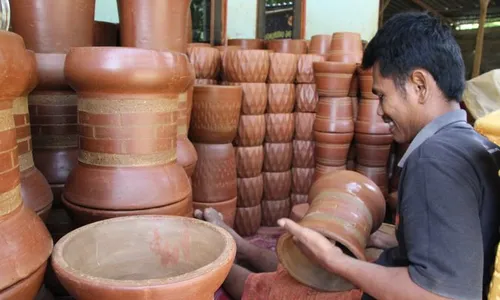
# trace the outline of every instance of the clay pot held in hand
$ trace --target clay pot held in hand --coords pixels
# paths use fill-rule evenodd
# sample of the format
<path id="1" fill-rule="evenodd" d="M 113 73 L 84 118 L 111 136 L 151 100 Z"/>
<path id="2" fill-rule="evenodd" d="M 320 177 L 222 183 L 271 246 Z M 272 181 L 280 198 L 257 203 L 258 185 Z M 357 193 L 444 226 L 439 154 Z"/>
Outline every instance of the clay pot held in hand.
<path id="1" fill-rule="evenodd" d="M 357 68 L 357 72 L 359 75 L 359 85 L 361 93 L 361 97 L 367 99 L 378 99 L 377 95 L 373 94 L 372 90 L 373 84 L 373 76 L 372 69 L 365 70 L 360 67 Z"/>
<path id="2" fill-rule="evenodd" d="M 108 22 L 98 21 L 94 21 L 93 36 L 93 46 L 117 46 L 119 41 L 118 34 L 118 24 Z"/>
<path id="3" fill-rule="evenodd" d="M 270 53 L 269 55 L 270 63 L 268 79 L 268 83 L 294 83 L 297 71 L 297 55 L 288 53 Z"/>
<path id="4" fill-rule="evenodd" d="M 278 83 L 272 83 L 268 85 L 268 97 L 266 113 L 289 113 L 293 112 L 295 101 L 295 85 L 286 83 L 282 84 Z"/>
<path id="5" fill-rule="evenodd" d="M 334 97 L 346 97 L 348 94 L 353 74 L 356 68 L 356 64 L 350 63 L 324 62 L 314 62 L 313 65 L 316 88 L 319 96 Z"/>
<path id="6" fill-rule="evenodd" d="M 307 44 L 305 40 L 293 39 L 277 39 L 273 40 L 267 40 L 267 49 L 271 50 L 277 53 L 299 54 L 307 54 Z"/>
<path id="7" fill-rule="evenodd" d="M 351 98 L 347 97 L 339 98 L 321 97 L 316 108 L 316 116 L 313 128 L 315 131 L 340 133 L 353 132 L 354 128 L 352 102 Z"/>
<path id="8" fill-rule="evenodd" d="M 235 137 L 237 132 L 241 106 L 242 92 L 240 87 L 236 86 L 221 86 L 208 85 L 204 86 L 195 86 L 193 94 L 193 103 L 191 123 L 189 131 L 189 137 L 192 142 L 202 143 L 217 144 L 231 143 Z"/>
<path id="9" fill-rule="evenodd" d="M 292 161 L 293 153 L 293 148 L 292 143 L 264 143 L 264 160 L 263 171 L 268 172 L 282 172 L 290 170 Z"/>
<path id="10" fill-rule="evenodd" d="M 310 54 L 303 54 L 298 56 L 297 70 L 297 74 L 296 81 L 299 83 L 314 83 L 314 79 L 313 62 L 320 62 L 325 60 L 322 55 Z"/>
<path id="11" fill-rule="evenodd" d="M 259 176 L 248 178 L 238 178 L 237 181 L 238 185 L 238 189 L 237 206 L 240 207 L 253 207 L 257 205 L 260 205 L 263 194 L 263 178 L 262 174 L 257 175 Z"/>
<path id="12" fill-rule="evenodd" d="M 266 114 L 265 117 L 266 128 L 265 141 L 271 143 L 287 143 L 292 141 L 294 130 L 294 114 L 290 113 L 286 114 Z"/>
<path id="13" fill-rule="evenodd" d="M 364 166 L 358 163 L 357 165 L 356 163 L 356 172 L 360 173 L 369 178 L 378 186 L 384 195 L 385 196 L 389 195 L 388 194 L 388 177 L 386 167 L 372 167 Z"/>
<path id="14" fill-rule="evenodd" d="M 311 141 L 293 140 L 293 157 L 292 166 L 296 168 L 314 168 L 315 164 L 315 159 L 314 155 L 315 149 L 315 141 Z"/>
<path id="15" fill-rule="evenodd" d="M 292 174 L 290 170 L 283 172 L 262 172 L 264 185 L 263 201 L 272 200 L 281 200 L 289 197 L 291 190 L 292 178 Z"/>
<path id="16" fill-rule="evenodd" d="M 205 79 L 216 79 L 220 68 L 221 61 L 220 52 L 218 49 L 210 47 L 188 47 L 187 52 L 190 62 L 194 66 L 196 78 Z"/>
<path id="17" fill-rule="evenodd" d="M 225 52 L 223 63 L 224 74 L 226 79 L 231 82 L 246 82 L 253 83 L 266 81 L 269 71 L 269 52 L 264 50 L 231 50 Z"/>
<path id="18" fill-rule="evenodd" d="M 261 146 L 245 147 L 235 147 L 236 163 L 237 175 L 241 178 L 245 178 L 258 176 L 262 171 L 264 160 L 264 148 L 261 144 Z"/>
<path id="19" fill-rule="evenodd" d="M 332 35 L 315 35 L 310 38 L 312 39 L 311 40 L 309 46 L 308 53 L 313 54 L 321 55 L 325 55 L 329 51 L 332 37 Z"/>
<path id="20" fill-rule="evenodd" d="M 212 299 L 214 294 L 226 277 L 234 260 L 236 249 L 234 239 L 223 229 L 205 222 L 190 218 L 159 216 L 133 216 L 102 221 L 79 228 L 62 238 L 55 246 L 52 264 L 58 278 L 73 297 L 81 300 L 122 298 L 127 299 L 143 299 L 149 297 L 157 299 Z M 202 248 L 204 255 L 196 255 Z M 103 260 L 100 256 L 110 258 Z"/>
<path id="21" fill-rule="evenodd" d="M 294 138 L 297 140 L 312 141 L 314 140 L 313 133 L 313 126 L 315 121 L 316 115 L 315 113 L 303 113 L 299 112 L 295 114 L 295 133 Z"/>
<path id="22" fill-rule="evenodd" d="M 268 85 L 264 83 L 235 83 L 229 82 L 228 85 L 234 85 L 241 86 L 243 98 L 242 97 L 241 115 L 263 115 L 266 109 L 268 93 L 267 88 Z"/>
<path id="23" fill-rule="evenodd" d="M 236 210 L 235 222 L 234 227 L 235 231 L 242 236 L 250 236 L 256 233 L 260 227 L 262 216 L 261 205 L 259 204 L 252 207 L 238 207 Z"/>
<path id="24" fill-rule="evenodd" d="M 234 142 L 236 146 L 242 146 L 246 147 L 257 146 L 262 145 L 266 132 L 266 119 L 264 115 L 241 115 L 238 126 L 237 136 Z"/>
<path id="25" fill-rule="evenodd" d="M 316 163 L 315 168 L 315 174 L 314 172 L 313 182 L 317 181 L 317 180 L 325 175 L 330 173 L 339 171 L 344 170 L 346 170 L 347 166 L 346 165 L 338 166 L 330 166 L 322 165 L 318 163 Z"/>
<path id="26" fill-rule="evenodd" d="M 238 46 L 242 49 L 246 50 L 257 49 L 263 49 L 265 48 L 265 44 L 264 40 L 258 39 L 228 39 L 228 45 L 231 46 Z"/>
<path id="27" fill-rule="evenodd" d="M 209 203 L 203 202 L 193 202 L 193 207 L 195 210 L 198 209 L 202 211 L 210 207 L 216 210 L 222 214 L 224 223 L 226 223 L 231 229 L 234 225 L 235 215 L 237 204 L 237 199 L 233 198 L 226 201 L 214 202 Z"/>
<path id="28" fill-rule="evenodd" d="M 261 204 L 262 212 L 262 218 L 261 225 L 266 226 L 277 226 L 277 221 L 282 218 L 287 218 L 289 215 L 291 209 L 290 200 L 289 198 L 281 200 L 271 200 L 269 201 L 263 200 Z"/>
<path id="29" fill-rule="evenodd" d="M 318 95 L 316 91 L 316 84 L 296 84 L 296 112 L 315 112 L 317 103 L 319 99 Z"/>
<path id="30" fill-rule="evenodd" d="M 290 219 L 296 222 L 300 222 L 302 219 L 306 214 L 309 209 L 309 204 L 305 203 L 299 203 L 301 204 L 297 204 L 293 205 L 290 214 Z"/>

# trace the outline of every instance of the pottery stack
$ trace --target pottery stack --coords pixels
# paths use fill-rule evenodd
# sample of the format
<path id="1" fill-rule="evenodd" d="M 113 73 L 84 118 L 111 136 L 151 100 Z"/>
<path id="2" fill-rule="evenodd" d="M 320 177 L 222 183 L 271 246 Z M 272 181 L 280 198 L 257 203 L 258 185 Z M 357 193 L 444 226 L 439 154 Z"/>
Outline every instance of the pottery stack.
<path id="1" fill-rule="evenodd" d="M 308 53 L 310 54 L 314 54 L 318 55 L 325 56 L 328 54 L 330 48 L 332 37 L 332 35 L 316 35 L 312 36 L 309 44 Z"/>
<path id="2" fill-rule="evenodd" d="M 193 208 L 202 210 L 208 207 L 214 208 L 222 214 L 225 223 L 233 228 L 237 203 L 237 179 L 235 149 L 232 144 L 237 132 L 242 100 L 242 88 L 238 86 L 195 85 L 193 96 L 193 107 L 189 137 L 198 153 L 198 161 L 192 177 L 193 201 Z"/>
<path id="3" fill-rule="evenodd" d="M 265 41 L 261 39 L 228 39 L 227 45 L 230 46 L 238 46 L 240 49 L 245 50 L 254 50 L 265 49 Z"/>
<path id="4" fill-rule="evenodd" d="M 264 149 L 263 145 L 266 131 L 266 120 L 264 115 L 267 104 L 267 90 L 266 81 L 269 71 L 269 52 L 265 50 L 244 50 L 226 49 L 223 62 L 224 75 L 229 85 L 239 85 L 242 89 L 241 115 L 239 121 L 237 135 L 234 141 L 236 154 L 237 176 L 237 206 L 235 220 L 235 230 L 242 235 L 252 235 L 259 229 L 261 221 L 261 203 L 263 192 L 263 180 L 262 171 L 264 160 Z"/>
<path id="5" fill-rule="evenodd" d="M 197 43 L 193 44 L 189 44 L 187 50 L 187 54 L 192 65 L 193 65 L 195 72 L 195 84 L 207 84 L 216 85 L 221 63 L 221 55 L 219 50 L 210 46 L 210 44 L 200 44 Z"/>
<path id="6" fill-rule="evenodd" d="M 307 53 L 307 41 L 299 39 L 275 39 L 266 41 L 266 45 L 267 49 L 276 53 L 287 53 L 294 54 L 298 55 Z"/>

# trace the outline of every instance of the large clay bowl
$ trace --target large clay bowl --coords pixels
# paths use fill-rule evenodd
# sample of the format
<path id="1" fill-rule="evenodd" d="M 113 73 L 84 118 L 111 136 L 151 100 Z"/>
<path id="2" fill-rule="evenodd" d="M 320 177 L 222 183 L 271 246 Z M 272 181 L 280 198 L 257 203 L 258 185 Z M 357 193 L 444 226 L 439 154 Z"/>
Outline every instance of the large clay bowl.
<path id="1" fill-rule="evenodd" d="M 240 113 L 242 97 L 242 91 L 240 87 L 236 86 L 223 86 L 208 85 L 204 86 L 195 86 L 193 94 L 193 104 L 191 122 L 189 130 L 189 137 L 192 142 L 201 143 L 218 144 L 231 143 L 236 136 Z"/>
<path id="2" fill-rule="evenodd" d="M 240 207 L 252 207 L 260 205 L 263 194 L 264 184 L 263 179 L 263 175 L 259 174 L 258 176 L 249 178 L 237 178 L 238 189 L 237 206 Z"/>
<path id="3" fill-rule="evenodd" d="M 234 225 L 235 214 L 237 205 L 237 201 L 236 197 L 225 201 L 208 203 L 202 202 L 193 202 L 193 208 L 198 209 L 202 211 L 206 208 L 210 207 L 216 210 L 222 214 L 223 220 L 228 226 L 233 227 Z"/>
<path id="4" fill-rule="evenodd" d="M 320 97 L 319 101 L 316 108 L 316 118 L 313 127 L 315 131 L 326 132 L 345 133 L 354 131 L 353 111 L 351 98 L 347 97 L 338 98 L 326 97 Z"/>
<path id="5" fill-rule="evenodd" d="M 267 90 L 267 83 L 236 83 L 228 82 L 227 85 L 237 85 L 241 86 L 243 98 L 242 97 L 241 114 L 244 115 L 263 115 L 266 109 L 268 93 Z"/>
<path id="6" fill-rule="evenodd" d="M 118 24 L 108 22 L 98 21 L 94 21 L 93 36 L 93 46 L 117 46 L 119 41 L 118 34 Z"/>
<path id="7" fill-rule="evenodd" d="M 295 100 L 295 85 L 286 83 L 272 83 L 268 85 L 268 97 L 266 113 L 292 113 L 294 108 Z"/>
<path id="8" fill-rule="evenodd" d="M 295 127 L 294 140 L 314 141 L 313 132 L 313 128 L 316 117 L 316 113 L 309 113 L 295 112 Z"/>
<path id="9" fill-rule="evenodd" d="M 38 293 L 43 282 L 44 278 L 45 271 L 47 267 L 47 262 L 44 262 L 36 271 L 28 276 L 28 277 L 5 289 L 0 292 L 0 299 L 10 300 L 25 299 L 38 299 L 36 297 Z M 49 299 L 42 299 L 45 300 L 51 300 Z"/>
<path id="10" fill-rule="evenodd" d="M 276 200 L 280 200 L 285 199 L 289 197 L 291 191 L 292 179 L 292 174 L 290 170 L 283 172 L 262 172 L 264 186 L 263 201 Z"/>
<path id="11" fill-rule="evenodd" d="M 299 194 L 308 194 L 311 186 L 313 182 L 314 172 L 315 174 L 315 168 L 292 168 L 292 193 Z"/>
<path id="12" fill-rule="evenodd" d="M 243 236 L 249 236 L 253 235 L 257 232 L 260 227 L 262 216 L 262 212 L 261 205 L 259 204 L 252 207 L 237 207 L 236 212 L 234 228 L 239 235 Z"/>
<path id="13" fill-rule="evenodd" d="M 259 146 L 263 144 L 266 133 L 266 119 L 265 115 L 241 115 L 239 121 L 237 134 L 236 138 L 234 142 L 236 146 L 242 146 L 246 147 Z"/>
<path id="14" fill-rule="evenodd" d="M 359 86 L 361 94 L 361 97 L 367 99 L 378 99 L 377 95 L 373 94 L 372 90 L 373 84 L 373 77 L 372 68 L 366 70 L 361 68 L 359 65 L 356 72 L 359 74 Z"/>
<path id="15" fill-rule="evenodd" d="M 265 141 L 271 143 L 288 143 L 292 141 L 294 130 L 294 114 L 290 113 L 284 113 L 280 114 L 266 114 L 265 117 L 265 127 L 266 125 Z"/>
<path id="16" fill-rule="evenodd" d="M 276 39 L 272 40 L 267 40 L 267 49 L 271 50 L 277 53 L 299 54 L 307 54 L 307 44 L 305 40 L 295 39 Z"/>
<path id="17" fill-rule="evenodd" d="M 332 35 L 315 35 L 310 38 L 312 39 L 311 40 L 309 46 L 308 53 L 312 54 L 323 55 L 324 55 L 329 51 L 331 43 Z"/>
<path id="18" fill-rule="evenodd" d="M 318 95 L 316 91 L 316 84 L 296 84 L 296 112 L 316 112 L 316 106 L 319 100 Z"/>
<path id="19" fill-rule="evenodd" d="M 289 215 L 291 209 L 290 200 L 291 199 L 287 198 L 282 200 L 273 200 L 269 201 L 263 200 L 261 204 L 262 212 L 262 219 L 261 224 L 264 226 L 277 226 L 277 221 L 282 218 L 287 218 Z"/>
<path id="20" fill-rule="evenodd" d="M 322 165 L 318 163 L 316 163 L 315 168 L 315 174 L 314 172 L 313 182 L 317 181 L 317 180 L 325 175 L 330 173 L 339 171 L 344 170 L 346 170 L 347 166 L 346 165 L 338 166 L 332 166 Z"/>
<path id="21" fill-rule="evenodd" d="M 207 79 L 216 79 L 220 68 L 221 60 L 220 52 L 218 49 L 210 47 L 188 47 L 187 54 L 192 65 L 194 66 L 196 78 Z"/>
<path id="22" fill-rule="evenodd" d="M 316 88 L 319 96 L 334 97 L 346 97 L 348 94 L 353 74 L 356 68 L 356 64 L 352 63 L 323 62 L 314 62 L 313 65 Z"/>
<path id="23" fill-rule="evenodd" d="M 268 79 L 268 83 L 294 83 L 297 71 L 297 64 L 298 60 L 297 55 L 288 53 L 270 53 L 269 55 L 270 63 Z"/>
<path id="24" fill-rule="evenodd" d="M 235 152 L 236 158 L 236 162 L 237 176 L 241 178 L 248 178 L 258 176 L 261 172 L 263 167 L 264 161 L 264 146 L 255 146 L 253 147 L 236 147 Z"/>
<path id="25" fill-rule="evenodd" d="M 282 172 L 290 170 L 292 162 L 293 152 L 293 147 L 292 143 L 264 143 L 264 158 L 263 171 L 268 172 Z"/>
<path id="26" fill-rule="evenodd" d="M 263 49 L 265 48 L 265 44 L 264 40 L 260 39 L 228 39 L 228 46 L 238 46 L 242 49 L 246 50 L 253 49 Z"/>
<path id="27" fill-rule="evenodd" d="M 314 77 L 313 62 L 322 61 L 326 60 L 322 55 L 312 54 L 303 54 L 298 56 L 296 83 L 314 83 Z"/>
<path id="28" fill-rule="evenodd" d="M 266 82 L 269 71 L 269 52 L 264 50 L 230 50 L 225 53 L 223 63 L 224 74 L 226 79 L 231 82 Z"/>
<path id="29" fill-rule="evenodd" d="M 214 292 L 218 289 L 226 277 L 234 260 L 236 248 L 233 238 L 221 228 L 193 218 L 165 216 L 132 216 L 101 221 L 79 228 L 63 237 L 56 245 L 52 259 L 52 264 L 58 278 L 72 296 L 80 300 L 107 299 L 213 299 Z"/>

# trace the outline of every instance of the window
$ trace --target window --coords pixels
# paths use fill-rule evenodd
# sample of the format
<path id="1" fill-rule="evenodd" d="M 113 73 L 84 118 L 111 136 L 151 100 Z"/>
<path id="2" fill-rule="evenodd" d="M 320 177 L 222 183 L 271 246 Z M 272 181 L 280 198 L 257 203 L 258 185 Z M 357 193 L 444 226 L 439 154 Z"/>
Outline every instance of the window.
<path id="1" fill-rule="evenodd" d="M 305 0 L 259 0 L 258 5 L 258 14 L 257 37 L 268 40 L 271 39 L 299 39 L 303 38 L 303 24 L 302 20 Z"/>

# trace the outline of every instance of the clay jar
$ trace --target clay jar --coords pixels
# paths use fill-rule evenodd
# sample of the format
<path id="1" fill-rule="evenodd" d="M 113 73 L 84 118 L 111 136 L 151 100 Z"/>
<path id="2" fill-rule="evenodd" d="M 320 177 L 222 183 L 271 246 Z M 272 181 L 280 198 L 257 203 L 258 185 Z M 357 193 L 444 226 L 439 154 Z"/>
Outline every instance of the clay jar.
<path id="1" fill-rule="evenodd" d="M 11 21 L 13 31 L 22 36 L 26 44 L 26 48 L 32 50 L 37 53 L 67 53 L 71 47 L 76 47 L 89 46 L 93 45 L 93 30 L 94 22 L 95 0 L 81 0 L 69 1 L 47 0 L 18 0 L 11 1 Z"/>
<path id="2" fill-rule="evenodd" d="M 315 168 L 315 172 L 313 178 L 313 182 L 314 182 L 325 175 L 330 173 L 348 169 L 347 168 L 347 165 L 335 166 L 330 166 L 322 165 L 318 163 L 316 163 Z"/>
<path id="3" fill-rule="evenodd" d="M 238 46 L 242 49 L 244 50 L 259 49 L 263 49 L 265 48 L 265 44 L 264 40 L 260 39 L 228 39 L 228 45 L 231 46 Z"/>
<path id="4" fill-rule="evenodd" d="M 315 164 L 315 158 L 314 154 L 315 150 L 315 142 L 313 141 L 293 140 L 293 159 L 292 163 L 293 167 L 300 168 L 314 168 Z"/>
<path id="5" fill-rule="evenodd" d="M 191 123 L 189 131 L 189 137 L 191 141 L 199 143 L 220 144 L 231 143 L 236 136 L 241 107 L 242 95 L 241 87 L 237 86 L 221 86 L 207 85 L 205 86 L 195 86 L 193 94 L 193 102 Z"/>
<path id="6" fill-rule="evenodd" d="M 321 55 L 325 55 L 329 51 L 332 37 L 332 35 L 315 35 L 310 38 L 312 39 L 311 40 L 309 46 L 308 53 L 313 54 Z"/>
<path id="7" fill-rule="evenodd" d="M 320 55 L 312 54 L 303 54 L 298 56 L 297 70 L 297 74 L 296 81 L 299 83 L 314 83 L 314 79 L 313 62 L 320 62 L 324 61 L 324 57 Z"/>
<path id="8" fill-rule="evenodd" d="M 93 36 L 94 34 L 93 41 L 93 46 L 118 46 L 118 24 L 108 22 L 98 21 L 94 21 Z"/>
<path id="9" fill-rule="evenodd" d="M 354 132 L 353 111 L 351 98 L 347 97 L 338 98 L 328 97 L 321 97 L 316 108 L 316 116 L 313 127 L 315 131 L 343 133 L 348 132 Z"/>
<path id="10" fill-rule="evenodd" d="M 293 39 L 277 39 L 273 40 L 267 40 L 267 49 L 271 50 L 277 53 L 303 54 L 307 54 L 307 44 L 305 40 Z"/>
<path id="11" fill-rule="evenodd" d="M 291 192 L 292 176 L 290 169 L 283 172 L 262 172 L 263 177 L 264 187 L 263 198 L 263 202 L 267 201 L 276 200 L 280 200 L 288 198 Z"/>
<path id="12" fill-rule="evenodd" d="M 377 112 L 379 105 L 379 101 L 371 99 L 362 99 L 358 107 L 358 115 L 355 124 L 355 130 L 357 133 L 372 134 L 381 134 L 383 135 L 390 134 L 389 124 L 385 123 L 382 118 Z"/>
<path id="13" fill-rule="evenodd" d="M 186 24 L 191 1 L 189 0 L 149 0 L 145 2 L 144 0 L 118 0 L 118 8 L 120 23 L 120 31 L 121 45 L 125 47 L 134 47 L 151 49 L 165 51 L 173 51 L 182 53 L 186 53 L 188 42 L 186 36 L 187 29 Z"/>
<path id="14" fill-rule="evenodd" d="M 263 176 L 264 175 L 260 174 L 256 177 L 244 178 L 237 178 L 238 188 L 238 204 L 237 202 L 238 207 L 252 207 L 260 205 L 263 194 Z"/>
<path id="15" fill-rule="evenodd" d="M 266 113 L 291 113 L 293 110 L 295 102 L 295 84 L 285 84 L 274 83 L 272 84 L 268 84 L 268 97 Z"/>
<path id="16" fill-rule="evenodd" d="M 291 166 L 293 154 L 293 147 L 292 143 L 264 143 L 264 159 L 263 170 L 267 172 L 283 172 L 289 170 Z"/>
<path id="17" fill-rule="evenodd" d="M 102 221 L 79 228 L 62 238 L 55 246 L 52 265 L 58 278 L 71 295 L 77 299 L 85 300 L 98 299 L 143 299 L 147 298 L 162 299 L 197 299 L 206 300 L 211 299 L 226 277 L 235 258 L 236 246 L 233 237 L 221 228 L 196 219 L 167 216 L 133 216 Z M 201 249 L 204 255 L 197 255 Z M 101 256 L 111 258 L 103 260 Z"/>
<path id="18" fill-rule="evenodd" d="M 360 34 L 351 32 L 339 32 L 333 34 L 330 46 L 330 49 L 327 55 L 327 61 L 349 63 L 356 63 L 360 64 L 362 59 L 363 53 L 363 49 Z"/>
<path id="19" fill-rule="evenodd" d="M 237 136 L 234 142 L 237 146 L 249 147 L 262 145 L 266 134 L 266 117 L 263 115 L 241 115 L 238 126 Z"/>
<path id="20" fill-rule="evenodd" d="M 260 203 L 259 205 L 252 207 L 237 207 L 234 227 L 236 231 L 242 236 L 250 236 L 256 233 L 260 227 L 262 216 L 262 211 Z"/>
<path id="21" fill-rule="evenodd" d="M 376 183 L 384 195 L 385 196 L 389 195 L 388 194 L 388 176 L 387 171 L 385 166 L 381 167 L 374 167 L 364 166 L 360 164 L 356 164 L 356 169 L 355 167 L 356 172 L 360 173 L 369 178 L 375 183 Z"/>
<path id="22" fill-rule="evenodd" d="M 296 112 L 315 112 L 317 103 L 319 99 L 316 90 L 316 84 L 296 84 Z"/>
<path id="23" fill-rule="evenodd" d="M 270 65 L 268 79 L 268 83 L 294 83 L 297 71 L 297 64 L 298 60 L 297 55 L 288 53 L 270 53 L 269 56 L 270 61 Z"/>
<path id="24" fill-rule="evenodd" d="M 361 95 L 362 98 L 369 99 L 378 99 L 378 96 L 372 93 L 373 81 L 373 73 L 372 68 L 365 70 L 358 66 L 357 71 L 359 78 L 359 84 Z"/>
<path id="25" fill-rule="evenodd" d="M 314 131 L 315 143 L 315 157 L 316 163 L 328 166 L 341 166 L 346 164 L 347 157 L 354 133 L 353 132 L 347 133 L 329 133 Z"/>
<path id="26" fill-rule="evenodd" d="M 288 143 L 292 141 L 294 130 L 294 114 L 288 113 L 281 113 L 277 114 L 265 114 L 265 126 L 266 128 L 265 141 L 271 143 Z"/>
<path id="27" fill-rule="evenodd" d="M 349 90 L 353 74 L 356 68 L 356 65 L 351 63 L 323 62 L 314 62 L 313 65 L 316 88 L 319 96 L 334 97 L 347 97 Z"/>
<path id="28" fill-rule="evenodd" d="M 65 68 L 65 75 L 69 83 L 78 93 L 78 119 L 80 147 L 78 164 L 68 177 L 63 196 L 69 202 L 75 205 L 98 210 L 138 210 L 166 206 L 179 202 L 191 196 L 189 180 L 183 169 L 176 162 L 176 139 L 178 100 L 179 94 L 185 92 L 192 79 L 191 73 L 188 68 L 189 63 L 186 55 L 173 52 L 160 52 L 146 49 L 102 47 L 103 48 L 82 47 L 71 49 L 66 59 Z"/>
<path id="29" fill-rule="evenodd" d="M 187 53 L 190 61 L 193 65 L 195 70 L 195 75 L 197 79 L 216 79 L 220 68 L 221 61 L 220 52 L 218 49 L 209 47 L 194 47 L 192 46 L 187 48 Z"/>
<path id="30" fill-rule="evenodd" d="M 245 178 L 253 177 L 257 176 L 261 173 L 264 161 L 264 146 L 255 146 L 253 147 L 235 147 L 236 159 L 236 168 L 238 177 Z"/>
<path id="31" fill-rule="evenodd" d="M 359 133 L 356 133 L 355 136 L 356 143 L 357 161 L 360 164 L 365 166 L 380 167 L 386 166 L 388 161 L 392 142 L 393 142 L 393 138 L 392 134 L 385 134 L 375 135 Z"/>
<path id="32" fill-rule="evenodd" d="M 315 170 L 314 168 L 292 168 L 292 193 L 299 194 L 308 194 L 310 188 L 312 184 Z"/>
<path id="33" fill-rule="evenodd" d="M 265 82 L 269 72 L 269 52 L 265 50 L 230 50 L 225 53 L 223 61 L 224 74 L 227 80 L 231 82 L 248 82 L 250 83 Z"/>
<path id="34" fill-rule="evenodd" d="M 277 221 L 282 218 L 288 217 L 291 209 L 290 200 L 289 198 L 281 200 L 273 200 L 267 201 L 263 200 L 261 204 L 262 214 L 262 218 L 261 225 L 266 226 L 277 226 Z"/>

